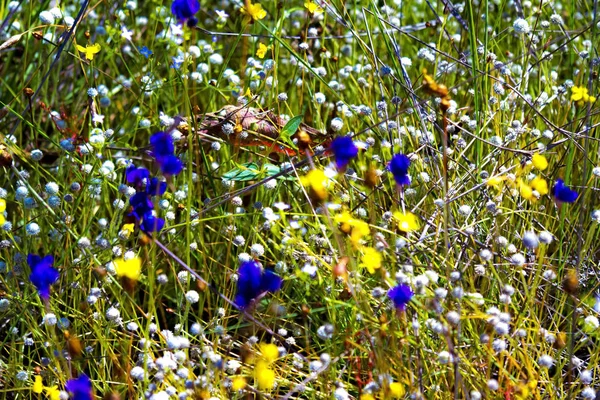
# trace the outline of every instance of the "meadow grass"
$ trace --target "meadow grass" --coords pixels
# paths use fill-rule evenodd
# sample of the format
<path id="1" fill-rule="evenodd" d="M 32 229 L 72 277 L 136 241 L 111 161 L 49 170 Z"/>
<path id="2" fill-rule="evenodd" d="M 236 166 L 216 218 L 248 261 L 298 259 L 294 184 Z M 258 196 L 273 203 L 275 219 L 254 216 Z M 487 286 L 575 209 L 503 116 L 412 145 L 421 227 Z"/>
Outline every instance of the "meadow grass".
<path id="1" fill-rule="evenodd" d="M 597 0 L 467 0 L 461 4 L 449 1 L 355 0 L 278 1 L 201 0 L 199 12 L 183 15 L 196 0 L 168 2 L 53 1 L 25 2 L 0 0 L 0 209 L 0 397 L 10 399 L 247 399 L 497 399 L 595 399 L 598 371 L 600 223 L 597 83 L 599 65 Z M 156 132 L 166 132 L 167 150 L 155 144 Z M 165 183 L 164 193 L 149 183 L 152 176 Z M 54 256 L 49 265 L 29 255 Z M 139 198 L 153 207 L 140 214 Z M 165 220 L 161 230 L 148 221 Z"/>

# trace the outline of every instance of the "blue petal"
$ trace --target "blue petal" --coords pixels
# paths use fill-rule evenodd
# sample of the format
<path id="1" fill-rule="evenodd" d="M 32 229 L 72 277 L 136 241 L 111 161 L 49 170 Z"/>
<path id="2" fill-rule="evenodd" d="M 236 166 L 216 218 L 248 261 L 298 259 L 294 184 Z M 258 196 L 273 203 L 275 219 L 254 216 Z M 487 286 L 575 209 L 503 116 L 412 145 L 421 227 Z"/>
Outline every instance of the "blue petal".
<path id="1" fill-rule="evenodd" d="M 152 148 L 153 153 L 155 158 L 171 155 L 174 153 L 174 145 L 172 136 L 168 133 L 160 131 L 150 136 L 150 144 Z"/>
<path id="2" fill-rule="evenodd" d="M 164 175 L 176 175 L 180 173 L 183 169 L 183 165 L 181 161 L 177 156 L 173 155 L 163 156 L 164 157 L 157 158 L 157 162 L 160 164 L 161 170 Z"/>
<path id="3" fill-rule="evenodd" d="M 161 196 L 165 193 L 167 186 L 166 182 L 162 182 L 157 179 L 159 178 L 152 178 L 149 185 L 147 186 L 146 191 L 149 195 L 154 196 Z"/>
<path id="4" fill-rule="evenodd" d="M 30 267 L 32 269 L 40 263 L 42 259 L 39 255 L 32 254 L 28 254 L 27 258 L 27 262 Z"/>
<path id="5" fill-rule="evenodd" d="M 282 278 L 280 277 L 274 272 L 270 270 L 265 270 L 261 280 L 260 291 L 263 292 L 269 292 L 273 293 L 281 289 L 282 282 Z"/>
<path id="6" fill-rule="evenodd" d="M 407 285 L 403 284 L 399 284 L 388 291 L 388 296 L 393 302 L 395 307 L 403 310 L 408 302 L 412 299 L 413 293 L 411 287 Z"/>
<path id="7" fill-rule="evenodd" d="M 140 229 L 145 232 L 160 232 L 163 228 L 165 224 L 164 219 L 154 216 L 150 211 L 143 216 L 143 220 L 140 226 Z"/>
<path id="8" fill-rule="evenodd" d="M 330 147 L 333 153 L 338 169 L 342 169 L 346 167 L 350 161 L 358 155 L 358 149 L 354 143 L 351 137 L 347 136 L 338 137 L 333 140 Z"/>
<path id="9" fill-rule="evenodd" d="M 406 185 L 410 184 L 410 180 L 408 176 L 408 170 L 410 166 L 410 159 L 406 155 L 402 154 L 395 154 L 389 164 L 388 168 L 393 175 L 395 180 L 398 185 Z"/>

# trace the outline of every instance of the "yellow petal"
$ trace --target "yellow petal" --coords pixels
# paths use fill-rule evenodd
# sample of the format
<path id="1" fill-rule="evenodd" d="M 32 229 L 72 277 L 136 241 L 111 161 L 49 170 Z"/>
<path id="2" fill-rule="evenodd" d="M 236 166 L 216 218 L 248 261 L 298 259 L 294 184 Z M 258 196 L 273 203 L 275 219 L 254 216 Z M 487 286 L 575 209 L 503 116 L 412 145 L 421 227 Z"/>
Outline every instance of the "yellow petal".
<path id="1" fill-rule="evenodd" d="M 389 384 L 390 393 L 393 397 L 398 398 L 403 397 L 405 393 L 404 385 L 400 383 L 396 382 L 393 382 Z"/>
<path id="2" fill-rule="evenodd" d="M 236 392 L 245 388 L 247 384 L 246 380 L 244 377 L 238 376 L 239 377 L 235 377 L 232 381 L 232 390 Z"/>
<path id="3" fill-rule="evenodd" d="M 507 178 L 503 176 L 496 176 L 489 178 L 486 182 L 487 186 L 493 186 L 493 187 L 497 186 Z"/>
<path id="4" fill-rule="evenodd" d="M 373 248 L 365 247 L 364 249 L 363 247 L 362 265 L 367 269 L 369 273 L 373 274 L 377 269 L 381 268 L 382 256 L 378 251 Z"/>
<path id="5" fill-rule="evenodd" d="M 0 213 L 5 211 L 6 209 L 6 203 L 5 199 L 0 199 Z"/>
<path id="6" fill-rule="evenodd" d="M 257 48 L 256 54 L 260 59 L 264 58 L 268 49 L 268 47 L 262 43 L 259 43 L 258 50 Z"/>
<path id="7" fill-rule="evenodd" d="M 33 392 L 38 394 L 42 393 L 43 389 L 42 377 L 40 375 L 36 375 L 34 378 L 34 383 L 32 389 Z"/>
<path id="8" fill-rule="evenodd" d="M 535 168 L 541 171 L 545 170 L 548 166 L 548 162 L 544 155 L 535 153 L 532 157 L 532 163 Z"/>
<path id="9" fill-rule="evenodd" d="M 77 50 L 80 52 L 84 52 L 84 53 L 86 52 L 86 48 L 80 45 L 76 45 Z"/>
<path id="10" fill-rule="evenodd" d="M 410 232 L 419 229 L 419 224 L 418 220 L 416 216 L 410 212 L 403 213 L 405 212 L 396 211 L 393 215 L 397 221 L 399 229 L 404 232 Z"/>
<path id="11" fill-rule="evenodd" d="M 275 372 L 269 368 L 267 363 L 264 361 L 259 361 L 256 366 L 254 372 L 255 382 L 259 389 L 266 390 L 272 389 L 275 383 Z"/>
<path id="12" fill-rule="evenodd" d="M 270 344 L 264 343 L 260 345 L 260 351 L 262 355 L 268 362 L 272 362 L 276 360 L 279 356 L 279 351 L 278 347 L 274 344 Z"/>
<path id="13" fill-rule="evenodd" d="M 125 260 L 122 258 L 115 259 L 114 262 L 117 276 L 122 277 L 126 277 L 133 280 L 138 280 L 141 273 L 141 259 L 137 256 L 127 260 Z"/>
<path id="14" fill-rule="evenodd" d="M 318 5 L 311 1 L 306 1 L 304 4 L 304 6 L 308 11 L 311 14 L 318 14 L 323 12 L 323 9 Z"/>
<path id="15" fill-rule="evenodd" d="M 51 400 L 60 400 L 60 391 L 57 386 L 53 386 L 51 387 L 44 387 L 44 388 L 46 392 L 46 396 Z"/>
<path id="16" fill-rule="evenodd" d="M 518 183 L 520 194 L 521 196 L 527 200 L 533 201 L 537 200 L 533 194 L 533 189 L 528 185 L 521 180 L 519 180 Z"/>
<path id="17" fill-rule="evenodd" d="M 548 185 L 546 180 L 538 176 L 538 177 L 534 178 L 531 183 L 531 188 L 537 191 L 541 196 L 548 194 L 549 190 L 548 189 Z"/>

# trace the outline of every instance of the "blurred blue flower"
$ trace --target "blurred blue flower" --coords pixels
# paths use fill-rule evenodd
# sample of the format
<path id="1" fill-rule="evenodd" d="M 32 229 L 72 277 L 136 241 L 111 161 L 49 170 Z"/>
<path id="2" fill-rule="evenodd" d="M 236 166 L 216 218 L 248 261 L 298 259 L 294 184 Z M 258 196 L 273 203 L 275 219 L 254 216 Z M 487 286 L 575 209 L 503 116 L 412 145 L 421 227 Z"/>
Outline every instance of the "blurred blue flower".
<path id="1" fill-rule="evenodd" d="M 174 0 L 171 7 L 171 10 L 173 14 L 180 23 L 187 22 L 188 26 L 193 26 L 197 23 L 197 19 L 193 16 L 200 10 L 200 4 L 198 0 Z"/>
<path id="2" fill-rule="evenodd" d="M 558 179 L 553 187 L 552 192 L 555 199 L 560 202 L 573 203 L 577 199 L 578 193 L 565 185 L 563 179 Z"/>
<path id="3" fill-rule="evenodd" d="M 330 147 L 334 155 L 336 165 L 338 169 L 343 169 L 347 166 L 350 161 L 358 155 L 358 149 L 350 136 L 342 136 L 340 137 L 336 137 L 332 142 Z"/>
<path id="4" fill-rule="evenodd" d="M 133 209 L 130 215 L 134 216 L 138 220 L 142 219 L 144 216 L 146 214 L 154 209 L 154 205 L 146 192 L 138 192 L 129 198 L 129 202 Z"/>
<path id="5" fill-rule="evenodd" d="M 166 191 L 167 186 L 166 182 L 161 181 L 157 180 L 159 179 L 155 177 L 150 180 L 150 182 L 146 188 L 146 192 L 151 196 L 162 196 Z"/>
<path id="6" fill-rule="evenodd" d="M 161 171 L 164 175 L 176 175 L 180 173 L 183 168 L 183 164 L 177 156 L 173 155 L 167 155 L 169 156 L 160 157 L 156 159 L 157 163 L 160 165 Z"/>
<path id="7" fill-rule="evenodd" d="M 82 374 L 77 378 L 68 380 L 65 386 L 65 389 L 72 394 L 71 399 L 76 400 L 93 400 L 92 390 L 92 386 L 91 382 L 89 378 L 86 374 Z"/>
<path id="8" fill-rule="evenodd" d="M 128 183 L 133 184 L 133 186 L 137 187 L 139 186 L 149 179 L 150 175 L 149 171 L 145 168 L 140 167 L 140 168 L 136 167 L 135 165 L 131 164 L 126 170 L 126 179 Z"/>
<path id="9" fill-rule="evenodd" d="M 411 300 L 413 296 L 413 292 L 410 286 L 404 284 L 400 284 L 388 290 L 388 296 L 392 301 L 396 309 L 401 310 L 405 310 L 407 303 Z"/>
<path id="10" fill-rule="evenodd" d="M 48 300 L 50 296 L 50 286 L 57 281 L 60 275 L 58 271 L 53 266 L 54 258 L 50 255 L 43 257 L 33 254 L 29 254 L 27 257 L 27 262 L 30 267 L 32 272 L 30 276 L 30 280 L 37 289 L 40 296 L 43 300 Z"/>
<path id="11" fill-rule="evenodd" d="M 166 132 L 160 131 L 153 134 L 150 138 L 150 145 L 152 149 L 153 155 L 156 158 L 173 155 L 175 150 L 174 143 L 172 136 Z"/>
<path id="12" fill-rule="evenodd" d="M 165 224 L 165 220 L 159 217 L 154 216 L 153 212 L 147 212 L 143 217 L 142 224 L 141 222 L 140 228 L 142 231 L 147 233 L 152 232 L 160 232 L 163 228 Z"/>
<path id="13" fill-rule="evenodd" d="M 253 260 L 242 262 L 238 270 L 237 292 L 234 303 L 243 310 L 255 299 L 260 295 L 266 292 L 275 292 L 281 289 L 282 279 L 271 270 L 263 270 L 257 261 Z"/>
<path id="14" fill-rule="evenodd" d="M 408 175 L 408 169 L 410 165 L 410 159 L 406 155 L 402 154 L 395 154 L 389 164 L 388 168 L 391 172 L 395 180 L 398 185 L 410 185 L 410 178 Z"/>
<path id="15" fill-rule="evenodd" d="M 147 46 L 142 46 L 144 47 L 140 47 L 139 50 L 140 54 L 141 54 L 146 58 L 148 59 L 153 53 Z"/>

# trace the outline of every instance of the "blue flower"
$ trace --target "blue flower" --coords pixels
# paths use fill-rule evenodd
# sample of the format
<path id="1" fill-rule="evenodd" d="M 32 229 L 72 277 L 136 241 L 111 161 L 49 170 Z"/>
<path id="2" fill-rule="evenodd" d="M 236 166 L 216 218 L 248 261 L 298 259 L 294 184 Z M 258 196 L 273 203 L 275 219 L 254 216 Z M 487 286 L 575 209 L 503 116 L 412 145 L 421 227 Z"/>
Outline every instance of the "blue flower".
<path id="1" fill-rule="evenodd" d="M 173 14 L 180 23 L 187 22 L 188 26 L 193 26 L 197 23 L 197 19 L 193 16 L 200 10 L 200 4 L 198 0 L 174 0 L 171 7 L 171 10 Z"/>
<path id="2" fill-rule="evenodd" d="M 275 292 L 281 289 L 282 279 L 271 270 L 263 270 L 257 261 L 244 261 L 240 266 L 238 271 L 237 292 L 235 299 L 235 304 L 242 309 L 245 309 L 252 301 L 265 292 Z"/>
<path id="3" fill-rule="evenodd" d="M 558 179 L 553 187 L 552 192 L 555 199 L 560 202 L 572 203 L 578 198 L 578 193 L 565 185 L 563 179 Z"/>
<path id="4" fill-rule="evenodd" d="M 147 193 L 143 192 L 138 192 L 129 198 L 129 202 L 133 209 L 130 215 L 134 216 L 138 220 L 142 219 L 143 216 L 154 209 L 154 205 L 150 199 Z"/>
<path id="5" fill-rule="evenodd" d="M 92 391 L 92 386 L 91 382 L 89 378 L 86 374 L 82 374 L 77 378 L 68 380 L 65 386 L 65 389 L 72 394 L 72 400 L 93 400 Z"/>
<path id="6" fill-rule="evenodd" d="M 161 171 L 164 175 L 176 175 L 180 173 L 183 168 L 183 164 L 177 156 L 173 155 L 167 155 L 169 156 L 164 156 L 156 159 L 157 163 L 160 165 Z"/>
<path id="7" fill-rule="evenodd" d="M 140 47 L 139 50 L 140 54 L 141 54 L 146 58 L 148 59 L 153 53 L 147 46 L 142 46 L 144 47 Z"/>
<path id="8" fill-rule="evenodd" d="M 404 284 L 400 284 L 388 290 L 388 296 L 394 304 L 395 308 L 399 310 L 403 310 L 406 308 L 406 304 L 411 300 L 413 296 L 413 292 L 410 286 Z"/>
<path id="9" fill-rule="evenodd" d="M 350 161 L 358 155 L 358 149 L 354 143 L 351 137 L 347 136 L 343 136 L 341 137 L 336 137 L 332 142 L 330 147 L 334 155 L 336 165 L 338 169 L 343 169 L 347 166 Z"/>
<path id="10" fill-rule="evenodd" d="M 143 217 L 142 224 L 141 222 L 140 228 L 142 231 L 147 233 L 152 232 L 159 232 L 164 228 L 165 222 L 163 218 L 157 217 L 151 212 L 147 212 Z"/>
<path id="11" fill-rule="evenodd" d="M 152 149 L 153 155 L 156 158 L 172 155 L 174 154 L 174 142 L 172 136 L 168 133 L 160 131 L 150 136 L 150 145 Z"/>
<path id="12" fill-rule="evenodd" d="M 141 185 L 149 179 L 150 175 L 149 171 L 145 168 L 138 168 L 132 164 L 126 169 L 126 178 L 127 182 L 132 184 L 136 187 Z"/>
<path id="13" fill-rule="evenodd" d="M 155 177 L 150 180 L 150 182 L 146 187 L 146 191 L 148 195 L 153 196 L 162 196 L 166 191 L 167 186 L 166 182 L 159 181 L 158 178 Z"/>
<path id="14" fill-rule="evenodd" d="M 410 178 L 408 175 L 408 169 L 410 165 L 410 159 L 406 155 L 402 154 L 395 154 L 389 164 L 388 168 L 393 175 L 395 180 L 398 185 L 410 185 Z"/>
<path id="15" fill-rule="evenodd" d="M 43 300 L 48 300 L 50 296 L 50 286 L 56 282 L 61 274 L 53 267 L 54 258 L 50 255 L 43 257 L 33 254 L 29 254 L 27 260 L 32 272 L 30 276 L 30 280 L 37 289 L 40 296 Z"/>

